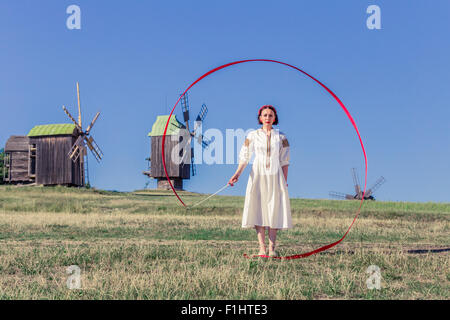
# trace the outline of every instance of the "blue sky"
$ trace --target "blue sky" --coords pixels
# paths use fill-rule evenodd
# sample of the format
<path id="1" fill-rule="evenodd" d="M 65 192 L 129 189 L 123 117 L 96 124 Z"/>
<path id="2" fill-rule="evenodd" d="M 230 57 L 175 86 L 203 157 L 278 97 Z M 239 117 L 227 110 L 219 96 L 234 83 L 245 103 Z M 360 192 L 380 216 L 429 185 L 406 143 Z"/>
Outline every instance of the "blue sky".
<path id="1" fill-rule="evenodd" d="M 368 186 L 383 174 L 387 181 L 374 195 L 380 200 L 449 202 L 450 180 L 450 127 L 449 122 L 450 44 L 448 40 L 450 1 L 367 1 L 85 1 L 19 1 L 5 0 L 0 3 L 0 147 L 4 145 L 10 135 L 25 135 L 36 124 L 67 123 L 67 118 L 61 108 L 63 104 L 76 116 L 76 81 L 80 82 L 84 124 L 90 121 L 98 110 L 102 113 L 91 133 L 104 152 L 104 159 L 100 165 L 90 156 L 90 178 L 93 186 L 103 189 L 129 191 L 143 188 L 148 179 L 141 172 L 146 169 L 150 146 L 148 134 L 157 115 L 168 113 L 183 90 L 200 75 L 219 65 L 236 60 L 262 58 L 279 60 L 301 68 L 329 86 L 345 104 L 358 125 L 368 155 Z M 256 112 L 263 103 L 277 106 L 280 119 L 279 129 L 288 136 L 291 147 L 291 161 L 288 180 L 290 197 L 328 198 L 328 191 L 353 192 L 351 168 L 357 166 L 362 180 L 364 165 L 363 156 L 356 134 L 341 108 L 325 91 L 310 79 L 285 67 L 266 63 L 250 63 L 220 71 L 199 83 L 190 92 L 192 116 L 196 115 L 203 102 L 210 108 L 203 129 L 257 128 Z M 190 191 L 213 193 L 225 184 L 238 166 L 224 165 L 197 165 L 198 175 L 185 182 L 185 188 Z M 81 7 L 81 30 L 68 30 L 66 9 L 71 3 Z M 366 28 L 367 6 L 377 4 L 381 10 L 381 31 Z M 225 189 L 223 194 L 244 195 L 250 168 L 247 168 L 236 187 Z M 180 105 L 174 113 L 182 120 Z M 149 187 L 154 188 L 157 182 L 151 181 Z"/>

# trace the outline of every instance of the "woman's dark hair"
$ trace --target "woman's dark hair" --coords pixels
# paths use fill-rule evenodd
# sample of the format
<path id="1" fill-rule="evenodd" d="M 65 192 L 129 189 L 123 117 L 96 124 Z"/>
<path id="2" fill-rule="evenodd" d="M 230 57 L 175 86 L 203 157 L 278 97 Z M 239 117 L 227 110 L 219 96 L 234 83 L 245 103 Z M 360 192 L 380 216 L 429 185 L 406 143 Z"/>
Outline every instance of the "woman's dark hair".
<path id="1" fill-rule="evenodd" d="M 260 117 L 263 110 L 266 109 L 270 109 L 274 112 L 275 116 L 275 122 L 274 120 L 273 125 L 277 125 L 278 123 L 278 118 L 276 110 L 272 105 L 265 105 L 261 107 L 258 112 L 258 116 L 257 119 L 259 124 L 262 124 L 261 120 L 260 122 Z"/>

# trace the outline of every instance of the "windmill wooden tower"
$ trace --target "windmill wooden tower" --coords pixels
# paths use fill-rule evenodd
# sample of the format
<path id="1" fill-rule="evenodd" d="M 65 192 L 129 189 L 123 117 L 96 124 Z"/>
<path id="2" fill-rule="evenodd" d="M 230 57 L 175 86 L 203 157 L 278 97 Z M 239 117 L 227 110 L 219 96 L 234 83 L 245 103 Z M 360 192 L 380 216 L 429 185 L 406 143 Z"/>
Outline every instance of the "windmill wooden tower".
<path id="1" fill-rule="evenodd" d="M 194 153 L 191 145 L 193 138 L 201 144 L 202 148 L 207 148 L 210 142 L 200 133 L 200 130 L 208 110 L 205 104 L 203 104 L 198 115 L 197 115 L 193 131 L 190 131 L 189 122 L 190 115 L 188 97 L 187 93 L 181 97 L 182 108 L 185 125 L 177 120 L 176 116 L 162 115 L 158 116 L 152 127 L 152 131 L 148 135 L 151 139 L 151 156 L 145 160 L 149 160 L 148 170 L 142 173 L 151 178 L 157 179 L 157 189 L 170 189 L 170 185 L 168 181 L 164 170 L 162 156 L 162 141 L 165 127 L 168 120 L 169 120 L 164 147 L 165 151 L 166 168 L 171 182 L 175 189 L 179 190 L 183 190 L 183 180 L 188 179 L 192 176 L 196 175 L 196 169 L 194 161 Z"/>
<path id="2" fill-rule="evenodd" d="M 5 182 L 25 184 L 52 185 L 84 186 L 88 178 L 87 169 L 86 143 L 93 153 L 97 160 L 101 159 L 102 153 L 95 142 L 92 137 L 88 137 L 94 123 L 100 114 L 98 112 L 88 129 L 84 132 L 81 126 L 81 109 L 79 95 L 79 86 L 77 82 L 77 90 L 79 114 L 78 121 L 76 122 L 64 106 L 65 111 L 75 124 L 55 124 L 39 125 L 32 128 L 27 136 L 11 136 L 8 140 L 5 147 Z"/>
<path id="3" fill-rule="evenodd" d="M 354 195 L 337 192 L 333 191 L 329 193 L 331 197 L 340 199 L 353 200 L 362 200 L 363 195 L 363 191 L 360 186 L 359 177 L 356 168 L 352 168 L 352 174 L 354 185 L 355 191 Z M 378 189 L 386 180 L 382 175 L 375 183 L 375 184 L 366 191 L 364 195 L 364 200 L 375 200 L 373 195 L 374 191 Z"/>

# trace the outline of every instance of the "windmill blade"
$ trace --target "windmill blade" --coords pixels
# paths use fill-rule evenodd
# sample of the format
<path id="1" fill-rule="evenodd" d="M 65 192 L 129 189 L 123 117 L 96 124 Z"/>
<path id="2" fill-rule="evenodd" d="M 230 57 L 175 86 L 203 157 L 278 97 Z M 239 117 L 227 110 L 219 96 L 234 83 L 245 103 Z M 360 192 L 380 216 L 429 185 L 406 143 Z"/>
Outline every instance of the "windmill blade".
<path id="1" fill-rule="evenodd" d="M 345 194 L 338 192 L 331 191 L 330 193 L 329 191 L 329 195 L 334 198 L 343 199 L 345 199 Z"/>
<path id="2" fill-rule="evenodd" d="M 196 135 L 198 130 L 201 129 L 202 125 L 202 122 L 200 121 L 195 121 L 194 124 L 194 129 L 192 133 L 192 136 L 195 136 Z"/>
<path id="3" fill-rule="evenodd" d="M 197 135 L 197 131 L 202 128 L 203 121 L 205 118 L 208 111 L 208 110 L 205 104 L 203 104 L 199 113 L 196 118 L 195 122 L 194 123 L 194 129 L 192 135 L 195 136 Z M 200 141 L 199 142 L 200 144 Z"/>
<path id="4" fill-rule="evenodd" d="M 74 162 L 77 160 L 80 154 L 80 149 L 78 145 L 74 145 L 68 154 L 69 158 Z"/>
<path id="5" fill-rule="evenodd" d="M 73 152 L 71 153 L 71 157 L 70 155 L 72 161 L 75 162 L 81 157 L 82 158 L 85 153 L 86 155 L 86 147 L 83 145 L 79 146 L 74 146 Z"/>
<path id="6" fill-rule="evenodd" d="M 349 200 L 354 200 L 355 198 L 355 196 L 354 195 L 346 194 L 339 192 L 335 192 L 333 191 L 329 193 L 330 195 L 331 196 L 337 198 Z"/>
<path id="7" fill-rule="evenodd" d="M 356 168 L 352 168 L 352 174 L 355 187 L 355 190 L 356 194 L 360 194 L 361 192 L 361 188 L 359 183 L 359 179 Z"/>
<path id="8" fill-rule="evenodd" d="M 88 135 L 93 126 L 100 114 L 100 112 L 97 112 L 97 113 L 92 121 L 88 127 L 85 133 L 87 135 Z"/>
<path id="9" fill-rule="evenodd" d="M 208 111 L 208 107 L 207 109 L 206 104 L 203 104 L 199 113 L 197 116 L 196 121 L 203 121 L 206 116 L 206 115 Z"/>
<path id="10" fill-rule="evenodd" d="M 182 107 L 183 115 L 187 130 L 190 132 L 189 127 L 189 107 L 188 94 L 187 92 L 181 96 L 181 103 Z"/>
<path id="11" fill-rule="evenodd" d="M 99 163 L 103 156 L 103 153 L 94 140 L 92 136 L 88 138 L 85 135 L 84 140 L 85 140 L 87 145 L 93 154 L 97 161 Z"/>
<path id="12" fill-rule="evenodd" d="M 198 143 L 202 145 L 202 148 L 207 148 L 211 143 L 211 141 L 207 139 L 202 135 L 198 135 L 197 138 Z"/>
<path id="13" fill-rule="evenodd" d="M 385 184 L 386 179 L 382 176 L 381 176 L 368 191 L 369 193 L 369 190 L 371 195 L 375 190 L 377 190 L 384 182 Z"/>
<path id="14" fill-rule="evenodd" d="M 72 146 L 72 147 L 68 154 L 69 158 L 74 162 L 76 162 L 79 157 L 81 152 L 84 147 L 83 138 L 84 137 L 80 135 L 73 145 Z"/>
<path id="15" fill-rule="evenodd" d="M 99 163 L 103 156 L 103 153 L 99 147 L 94 140 L 92 136 L 88 138 L 86 137 L 84 137 L 84 139 L 87 145 L 93 154 L 97 161 Z"/>
<path id="16" fill-rule="evenodd" d="M 354 198 L 354 196 L 347 194 L 346 194 L 339 192 L 332 191 L 328 193 L 330 196 L 335 198 L 342 199 L 353 200 Z"/>
<path id="17" fill-rule="evenodd" d="M 65 112 L 72 121 L 76 126 L 81 133 L 82 131 L 82 129 L 77 122 L 72 116 L 68 110 L 66 109 L 64 105 L 62 107 Z"/>
<path id="18" fill-rule="evenodd" d="M 77 81 L 77 92 L 78 108 L 78 124 L 80 128 L 82 128 L 81 113 L 80 97 L 79 84 Z"/>

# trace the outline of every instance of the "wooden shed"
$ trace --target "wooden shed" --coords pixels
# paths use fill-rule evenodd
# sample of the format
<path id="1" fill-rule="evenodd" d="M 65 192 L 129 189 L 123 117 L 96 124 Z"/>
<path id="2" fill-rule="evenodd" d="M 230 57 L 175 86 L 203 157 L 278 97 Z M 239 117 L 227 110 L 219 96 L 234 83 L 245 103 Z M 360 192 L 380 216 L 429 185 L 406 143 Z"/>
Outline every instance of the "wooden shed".
<path id="1" fill-rule="evenodd" d="M 172 153 L 175 152 L 181 157 L 185 152 L 183 145 L 187 148 L 191 148 L 191 144 L 183 143 L 183 139 L 188 139 L 189 137 L 185 126 L 177 120 L 175 115 L 171 115 L 166 134 L 165 145 L 165 153 L 166 167 L 170 180 L 175 189 L 183 190 L 183 179 L 190 179 L 190 157 L 180 163 L 177 161 L 172 161 Z M 164 171 L 162 159 L 162 142 L 164 131 L 169 115 L 160 115 L 156 120 L 152 127 L 152 131 L 148 135 L 151 140 L 151 154 L 149 160 L 149 171 L 144 171 L 144 174 L 158 180 L 157 189 L 171 189 Z"/>
<path id="2" fill-rule="evenodd" d="M 33 150 L 30 150 L 29 138 L 26 136 L 11 136 L 7 141 L 4 149 L 5 155 L 4 162 L 5 172 L 4 181 L 11 183 L 31 183 L 34 181 L 33 172 L 31 172 L 30 161 L 30 154 Z"/>
<path id="3" fill-rule="evenodd" d="M 27 183 L 34 182 L 39 185 L 53 185 L 84 186 L 84 169 L 80 159 L 74 162 L 69 158 L 68 154 L 79 135 L 79 131 L 74 124 L 53 124 L 49 125 L 39 125 L 31 129 L 27 136 L 11 136 L 5 147 L 5 166 L 7 166 L 8 173 L 6 182 L 17 183 Z"/>

